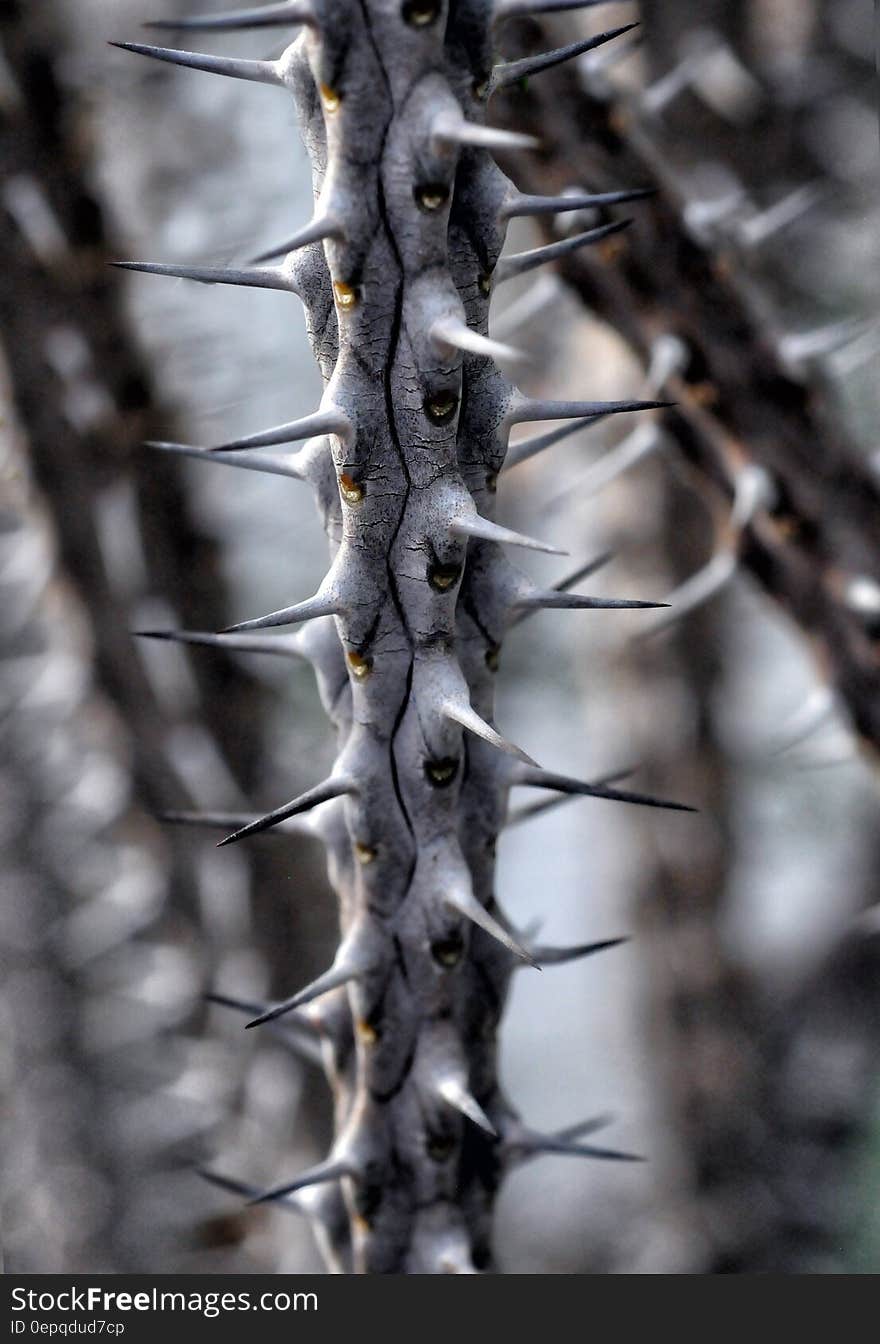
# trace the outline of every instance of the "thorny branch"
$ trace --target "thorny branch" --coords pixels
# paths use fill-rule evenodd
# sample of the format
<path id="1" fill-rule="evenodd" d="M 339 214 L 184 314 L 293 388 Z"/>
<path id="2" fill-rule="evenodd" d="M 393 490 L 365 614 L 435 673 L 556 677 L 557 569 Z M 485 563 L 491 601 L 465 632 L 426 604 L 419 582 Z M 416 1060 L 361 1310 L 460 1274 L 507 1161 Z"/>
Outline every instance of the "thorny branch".
<path id="1" fill-rule="evenodd" d="M 169 759 L 167 747 L 171 729 L 167 705 L 159 705 L 132 638 L 132 597 L 123 574 L 114 573 L 102 546 L 101 504 L 115 489 L 130 497 L 132 517 L 144 552 L 150 589 L 176 611 L 180 626 L 220 629 L 229 617 L 219 544 L 198 527 L 178 462 L 143 448 L 143 440 L 177 438 L 129 322 L 118 277 L 108 264 L 117 256 L 95 186 L 87 115 L 57 74 L 64 45 L 50 15 L 21 10 L 2 15 L 0 34 L 9 77 L 0 125 L 4 217 L 0 240 L 0 318 L 18 409 L 28 429 L 34 471 L 53 512 L 65 567 L 89 604 L 94 630 L 98 677 L 131 728 L 135 739 L 134 769 L 143 801 L 156 812 L 186 803 L 185 786 Z M 249 726 L 258 720 L 266 697 L 257 680 L 221 649 L 208 659 L 193 658 L 203 724 L 241 788 L 248 792 L 260 783 L 260 742 Z M 269 947 L 287 949 L 293 937 L 291 911 L 276 897 L 287 890 L 289 856 L 272 849 L 253 853 L 259 920 Z M 169 843 L 184 856 L 193 853 L 186 836 L 169 832 Z M 298 853 L 304 884 L 311 861 Z"/>
<path id="2" fill-rule="evenodd" d="M 663 126 L 637 94 L 616 89 L 602 76 L 590 81 L 569 62 L 497 100 L 498 120 L 541 137 L 541 153 L 517 158 L 516 176 L 523 191 L 556 195 L 570 187 L 604 190 L 608 185 L 657 186 L 657 195 L 635 208 L 633 226 L 601 247 L 572 252 L 560 259 L 558 271 L 591 310 L 618 330 L 647 362 L 657 338 L 671 334 L 685 344 L 686 360 L 664 389 L 677 404 L 664 415 L 663 428 L 679 449 L 697 489 L 717 517 L 728 517 L 744 469 L 758 465 L 772 484 L 768 497 L 739 534 L 738 562 L 802 629 L 811 642 L 824 675 L 837 689 L 863 745 L 880 748 L 880 478 L 840 431 L 828 391 L 821 386 L 809 347 L 775 337 L 734 246 L 718 251 L 686 224 L 683 176 L 664 141 Z M 538 221 L 548 239 L 557 236 L 551 216 Z M 534 41 L 538 50 L 559 43 L 545 32 Z"/>

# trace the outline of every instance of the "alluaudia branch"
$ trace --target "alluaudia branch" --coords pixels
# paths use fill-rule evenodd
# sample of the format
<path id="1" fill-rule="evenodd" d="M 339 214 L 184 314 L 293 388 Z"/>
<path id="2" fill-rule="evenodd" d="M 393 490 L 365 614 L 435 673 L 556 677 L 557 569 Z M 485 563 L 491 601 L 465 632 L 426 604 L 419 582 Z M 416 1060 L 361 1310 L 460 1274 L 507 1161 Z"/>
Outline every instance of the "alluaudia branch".
<path id="1" fill-rule="evenodd" d="M 591 246 L 626 226 L 607 212 L 645 189 L 545 198 L 520 194 L 497 166 L 491 151 L 527 151 L 535 141 L 486 124 L 493 93 L 620 35 L 620 28 L 537 57 L 492 65 L 495 24 L 508 15 L 588 7 L 586 0 L 290 0 L 264 8 L 153 25 L 188 32 L 302 26 L 278 60 L 242 60 L 130 43 L 126 49 L 199 71 L 274 85 L 293 97 L 313 169 L 315 215 L 300 232 L 241 269 L 124 262 L 130 270 L 286 291 L 300 299 L 326 387 L 318 410 L 292 422 L 212 447 L 157 443 L 157 449 L 223 465 L 310 483 L 325 524 L 332 561 L 316 594 L 217 634 L 162 630 L 151 635 L 309 660 L 339 745 L 331 776 L 263 817 L 177 817 L 234 829 L 223 845 L 274 827 L 309 830 L 322 838 L 339 904 L 341 941 L 331 968 L 281 1003 L 256 1008 L 251 1026 L 293 1014 L 318 1034 L 335 1103 L 336 1136 L 326 1161 L 264 1193 L 216 1172 L 209 1179 L 250 1199 L 287 1201 L 308 1216 L 332 1271 L 379 1273 L 473 1272 L 491 1267 L 490 1218 L 497 1187 L 509 1168 L 544 1151 L 626 1160 L 630 1155 L 584 1142 L 595 1121 L 547 1136 L 523 1123 L 496 1078 L 496 1036 L 513 969 L 586 957 L 607 943 L 561 948 L 530 945 L 495 902 L 494 855 L 514 785 L 655 807 L 680 805 L 615 787 L 613 779 L 582 781 L 545 770 L 493 726 L 494 685 L 505 631 L 536 609 L 651 606 L 571 592 L 596 564 L 545 591 L 509 563 L 509 547 L 555 552 L 554 546 L 513 532 L 496 519 L 496 493 L 512 427 L 525 422 L 566 422 L 519 445 L 507 469 L 580 426 L 663 403 L 539 400 L 525 395 L 498 370 L 518 356 L 487 333 L 492 290 L 573 248 Z M 590 208 L 604 221 L 562 242 L 500 259 L 509 219 Z"/>

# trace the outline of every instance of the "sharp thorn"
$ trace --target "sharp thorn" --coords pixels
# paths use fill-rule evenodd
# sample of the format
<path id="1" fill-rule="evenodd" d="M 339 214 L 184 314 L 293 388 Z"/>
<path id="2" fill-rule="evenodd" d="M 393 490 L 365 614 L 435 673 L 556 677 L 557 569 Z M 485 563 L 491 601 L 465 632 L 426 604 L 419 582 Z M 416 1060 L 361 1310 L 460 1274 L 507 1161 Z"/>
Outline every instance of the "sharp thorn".
<path id="1" fill-rule="evenodd" d="M 251 1198 L 248 1202 L 252 1205 L 276 1201 L 305 1188 L 357 1175 L 356 1168 L 348 1161 L 328 1160 L 308 1170 L 292 1181 L 264 1192 Z"/>
<path id="2" fill-rule="evenodd" d="M 185 279 L 206 284 L 217 283 L 293 292 L 292 281 L 281 268 L 264 268 L 260 267 L 240 268 L 206 267 L 152 263 L 130 262 L 111 262 L 115 268 L 140 273 Z"/>
<path id="3" fill-rule="evenodd" d="M 256 1188 L 241 1181 L 201 1167 L 194 1169 L 199 1177 L 222 1191 L 244 1197 L 248 1199 L 257 1193 Z"/>
<path id="4" fill-rule="evenodd" d="M 478 925 L 487 933 L 498 941 L 517 957 L 537 969 L 541 969 L 530 953 L 516 941 L 508 931 L 483 907 L 470 890 L 463 887 L 444 897 L 446 904 L 451 908 Z"/>
<path id="5" fill-rule="evenodd" d="M 215 56 L 137 43 L 111 42 L 111 46 L 165 62 L 207 72 L 265 84 L 282 85 L 283 81 L 275 63 L 261 60 L 246 60 Z"/>
<path id="6" fill-rule="evenodd" d="M 530 195 L 514 192 L 501 209 L 500 216 L 502 220 L 521 217 L 563 213 L 591 209 L 603 209 L 652 197 L 657 194 L 657 188 L 636 188 L 603 193 L 585 193 L 573 192 L 557 196 Z"/>
<path id="7" fill-rule="evenodd" d="M 208 451 L 212 453 L 233 453 L 254 448 L 273 446 L 331 434 L 346 438 L 351 430 L 351 423 L 342 413 L 334 409 L 318 411 L 294 421 L 288 422 L 257 433 L 211 447 Z"/>
<path id="8" fill-rule="evenodd" d="M 147 441 L 144 446 L 151 449 L 203 461 L 300 480 L 305 479 L 294 458 L 269 454 L 251 454 L 241 457 L 213 449 L 169 442 Z"/>
<path id="9" fill-rule="evenodd" d="M 502 1147 L 508 1161 L 515 1165 L 523 1164 L 539 1153 L 540 1149 L 535 1149 L 534 1145 L 536 1141 L 541 1142 L 546 1137 L 523 1125 L 521 1121 L 515 1120 L 505 1126 L 502 1136 Z M 608 1114 L 602 1114 L 570 1125 L 554 1131 L 548 1137 L 551 1142 L 570 1142 L 587 1137 L 600 1131 L 612 1123 L 615 1117 Z"/>
<path id="10" fill-rule="evenodd" d="M 244 1198 L 250 1203 L 254 1202 L 259 1194 L 258 1188 L 254 1186 L 233 1178 L 202 1168 L 195 1168 L 196 1172 L 201 1178 L 217 1188 L 224 1191 Z M 299 1216 L 310 1217 L 310 1213 L 297 1201 L 292 1199 L 282 1199 L 278 1202 L 283 1209 Z"/>
<path id="11" fill-rule="evenodd" d="M 646 1159 L 637 1155 L 590 1144 L 577 1143 L 577 1139 L 596 1132 L 610 1123 L 612 1116 L 598 1116 L 549 1134 L 538 1132 L 516 1121 L 509 1126 L 503 1138 L 503 1147 L 507 1155 L 518 1162 L 541 1154 L 554 1154 L 591 1157 L 609 1160 L 640 1162 Z"/>
<path id="12" fill-rule="evenodd" d="M 467 146 L 502 151 L 521 149 L 538 149 L 541 142 L 532 136 L 477 124 L 444 112 L 435 118 L 430 131 L 431 142 L 439 146 Z"/>
<path id="13" fill-rule="evenodd" d="M 515 784 L 551 789 L 574 794 L 663 809 L 693 813 L 698 809 L 688 805 L 644 794 L 618 790 L 596 782 L 579 781 L 565 776 L 524 766 L 518 766 L 513 780 Z"/>
<path id="14" fill-rule="evenodd" d="M 597 96 L 607 98 L 609 94 L 607 79 L 603 78 L 605 72 L 625 61 L 643 45 L 644 34 L 641 30 L 631 34 L 621 41 L 585 55 L 583 64 L 584 68 L 579 73 L 583 82 L 594 90 Z"/>
<path id="15" fill-rule="evenodd" d="M 614 1121 L 615 1115 L 605 1113 L 564 1127 L 553 1132 L 551 1138 L 560 1141 L 573 1141 L 579 1138 L 584 1138 L 605 1128 Z"/>
<path id="16" fill-rule="evenodd" d="M 508 424 L 547 420 L 605 416 L 616 414 L 668 408 L 676 404 L 668 401 L 642 400 L 628 400 L 611 402 L 559 401 L 529 398 L 522 396 L 515 399 L 506 416 Z"/>
<path id="17" fill-rule="evenodd" d="M 605 552 L 577 569 L 554 586 L 552 591 L 559 593 L 566 592 L 576 584 L 596 573 L 613 559 L 613 553 Z M 527 605 L 515 611 L 508 623 L 508 628 L 513 628 L 527 618 L 535 608 Z"/>
<path id="18" fill-rule="evenodd" d="M 568 60 L 578 57 L 607 43 L 638 26 L 635 22 L 544 53 L 497 65 L 493 70 L 490 82 L 490 93 L 533 76 Z"/>
<path id="19" fill-rule="evenodd" d="M 294 1010 L 311 1002 L 315 999 L 358 978 L 361 973 L 360 968 L 343 960 L 339 965 L 335 965 L 297 993 L 286 1000 L 275 1005 L 247 1023 L 245 1029 L 251 1029 L 273 1021 Z"/>
<path id="20" fill-rule="evenodd" d="M 246 825 L 220 841 L 218 847 L 224 846 L 273 827 L 289 818 L 310 810 L 314 807 L 335 798 L 356 792 L 353 780 L 343 774 L 331 777 L 300 795 L 294 800 Z"/>
<path id="21" fill-rule="evenodd" d="M 568 793 L 561 793 L 551 797 L 541 799 L 536 802 L 524 805 L 512 811 L 505 822 L 505 830 L 523 823 L 571 801 L 576 795 Z M 600 778 L 595 783 L 603 786 L 615 784 L 635 773 L 635 767 L 629 767 Z"/>
<path id="22" fill-rule="evenodd" d="M 272 247 L 253 258 L 253 264 L 258 264 L 284 256 L 311 244 L 329 238 L 341 239 L 345 236 L 341 223 L 329 216 L 323 216 L 315 219 L 283 242 Z"/>
<path id="23" fill-rule="evenodd" d="M 497 1131 L 479 1104 L 459 1079 L 455 1078 L 449 1078 L 441 1082 L 437 1089 L 439 1095 L 444 1101 L 458 1111 L 491 1136 L 497 1137 Z"/>
<path id="24" fill-rule="evenodd" d="M 554 586 L 554 591 L 563 592 L 569 590 L 573 585 L 593 575 L 610 563 L 614 558 L 614 551 L 605 551 L 585 563 Z"/>
<path id="25" fill-rule="evenodd" d="M 182 630 L 144 630 L 132 632 L 134 637 L 200 646 L 220 648 L 226 651 L 253 653 L 270 653 L 303 660 L 304 656 L 294 643 L 296 636 L 276 636 L 263 638 L 232 634 Z"/>
<path id="26" fill-rule="evenodd" d="M 510 363 L 519 363 L 528 362 L 525 353 L 513 347 L 494 340 L 470 328 L 464 321 L 451 316 L 439 319 L 433 323 L 430 332 L 431 338 L 443 355 L 448 351 L 459 350 L 499 361 L 506 361 Z"/>
<path id="27" fill-rule="evenodd" d="M 610 599 L 597 598 L 586 595 L 555 590 L 534 590 L 518 599 L 516 605 L 530 609 L 653 609 L 669 607 L 669 604 L 638 600 Z"/>
<path id="28" fill-rule="evenodd" d="M 521 749 L 506 739 L 481 718 L 469 703 L 453 700 L 444 702 L 441 710 L 445 717 L 455 722 L 504 753 L 526 764 L 535 765 L 538 764 Z"/>
<path id="29" fill-rule="evenodd" d="M 450 523 L 450 530 L 455 534 L 493 542 L 504 545 L 512 545 L 556 555 L 565 555 L 565 551 L 550 544 L 526 536 L 500 526 L 475 514 L 455 519 Z"/>
<path id="30" fill-rule="evenodd" d="M 500 258 L 493 273 L 493 282 L 496 286 L 586 246 L 598 243 L 610 236 L 620 233 L 631 225 L 632 219 L 612 222 L 559 241 L 524 252 Z"/>
<path id="31" fill-rule="evenodd" d="M 272 1030 L 299 1059 L 322 1068 L 323 1062 L 321 1047 L 307 1018 L 303 1014 L 288 1022 L 273 1024 Z M 266 1011 L 265 1005 L 213 993 L 204 995 L 206 1002 L 252 1017 L 256 1014 L 261 1014 Z"/>
<path id="32" fill-rule="evenodd" d="M 553 1137 L 536 1134 L 533 1142 L 526 1147 L 526 1151 L 531 1155 L 550 1154 L 585 1157 L 602 1160 L 640 1163 L 646 1160 L 643 1156 L 627 1152 L 557 1139 Z"/>
<path id="33" fill-rule="evenodd" d="M 299 603 L 270 613 L 265 616 L 238 623 L 223 631 L 224 634 L 274 627 L 302 622 L 324 616 L 338 614 L 341 610 L 339 598 L 331 593 L 324 594 L 320 593 Z"/>
<path id="34" fill-rule="evenodd" d="M 625 936 L 568 947 L 556 947 L 544 945 L 532 945 L 530 949 L 535 960 L 542 966 L 560 965 L 589 956 L 620 945 L 630 940 Z"/>
<path id="35" fill-rule="evenodd" d="M 204 1168 L 196 1168 L 196 1173 L 201 1178 L 222 1191 L 245 1198 L 249 1203 L 255 1202 L 259 1194 L 258 1188 L 234 1178 L 217 1173 Z M 297 1201 L 292 1199 L 279 1199 L 280 1206 L 287 1211 L 300 1216 L 311 1217 L 311 1213 Z"/>

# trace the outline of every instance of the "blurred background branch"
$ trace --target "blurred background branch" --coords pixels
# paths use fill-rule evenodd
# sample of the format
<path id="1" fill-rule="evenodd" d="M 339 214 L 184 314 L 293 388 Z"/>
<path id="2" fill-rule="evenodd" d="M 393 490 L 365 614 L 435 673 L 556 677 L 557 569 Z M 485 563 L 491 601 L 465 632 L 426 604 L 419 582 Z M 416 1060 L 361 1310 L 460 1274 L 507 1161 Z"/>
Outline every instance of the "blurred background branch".
<path id="1" fill-rule="evenodd" d="M 249 861 L 223 865 L 175 828 L 160 837 L 153 817 L 167 809 L 224 803 L 234 806 L 265 785 L 257 724 L 267 717 L 271 688 L 226 654 L 175 664 L 142 657 L 130 634 L 141 623 L 220 629 L 232 619 L 221 557 L 223 542 L 196 519 L 178 462 L 143 449 L 143 440 L 180 438 L 130 320 L 115 273 L 106 208 L 100 197 L 94 128 L 71 70 L 72 43 L 64 7 L 6 5 L 3 17 L 2 232 L 0 311 L 8 374 L 3 395 L 7 454 L 4 466 L 8 612 L 15 613 L 3 644 L 4 717 L 14 838 L 4 891 L 10 920 L 27 924 L 24 965 L 11 979 L 48 986 L 40 1007 L 9 992 L 20 1081 L 77 1075 L 75 1117 L 85 1152 L 59 1141 L 52 1095 L 19 1089 L 5 1170 L 14 1173 L 6 1221 L 7 1263 L 23 1270 L 181 1268 L 200 1241 L 195 1229 L 211 1200 L 197 1186 L 193 1163 L 213 1153 L 206 1141 L 224 1111 L 240 1108 L 247 1069 L 232 1074 L 208 1037 L 199 995 L 224 970 L 256 962 L 258 983 L 314 974 L 333 925 L 290 903 L 289 864 L 303 847 L 292 841 L 255 850 Z M 328 1118 L 325 1098 L 313 1091 L 302 1108 L 304 1137 L 313 1141 Z M 61 1043 L 50 1040 L 52 1067 L 40 1057 L 38 1022 L 66 1022 Z M 299 857 L 300 891 L 321 882 L 309 853 Z M 48 735 L 41 758 L 26 733 Z M 87 782 L 96 774 L 104 783 L 93 798 Z M 102 728 L 99 746 L 90 745 L 94 721 Z"/>
<path id="2" fill-rule="evenodd" d="M 814 645 L 822 676 L 835 687 L 865 745 L 880 747 L 880 470 L 859 439 L 858 424 L 875 430 L 880 339 L 876 155 L 866 163 L 863 143 L 874 95 L 869 7 L 796 5 L 795 37 L 780 21 L 779 37 L 800 38 L 794 51 L 775 44 L 767 12 L 793 8 L 774 4 L 687 6 L 665 3 L 644 5 L 638 35 L 542 74 L 505 99 L 505 121 L 540 136 L 542 153 L 510 166 L 527 192 L 557 195 L 567 189 L 655 186 L 658 195 L 635 208 L 633 226 L 597 249 L 583 248 L 560 260 L 559 272 L 588 308 L 620 332 L 647 365 L 659 341 L 675 339 L 679 352 L 663 388 L 677 404 L 664 416 L 663 427 L 738 562 L 794 619 Z M 725 535 L 738 484 L 750 466 L 763 471 L 764 497 L 736 536 Z M 572 38 L 571 26 L 559 21 L 518 27 L 522 48 L 542 50 Z M 841 120 L 839 154 L 816 131 L 816 89 Z M 852 51 L 839 42 L 849 32 L 829 12 L 862 9 L 863 34 L 851 33 Z M 582 214 L 557 217 L 571 235 L 586 227 Z M 874 386 L 852 392 L 852 375 L 874 374 Z M 560 237 L 552 215 L 543 225 L 548 240 Z"/>
<path id="3" fill-rule="evenodd" d="M 614 10 L 615 23 L 638 17 L 642 26 L 620 41 L 534 77 L 499 100 L 502 124 L 540 136 L 542 152 L 508 165 L 523 190 L 540 195 L 654 185 L 658 194 L 635 208 L 633 226 L 598 247 L 571 251 L 558 262 L 558 273 L 589 311 L 619 331 L 646 371 L 650 392 L 675 400 L 658 430 L 642 426 L 608 451 L 579 482 L 587 499 L 662 452 L 660 548 L 668 568 L 672 609 L 653 628 L 669 630 L 664 648 L 642 639 L 628 653 L 662 717 L 668 678 L 689 698 L 691 728 L 673 759 L 653 735 L 666 789 L 698 799 L 717 824 L 695 850 L 692 836 L 665 835 L 642 879 L 642 929 L 651 951 L 651 1032 L 680 1145 L 681 1170 L 666 1213 L 694 1239 L 690 1268 L 705 1272 L 826 1272 L 852 1264 L 847 1246 L 857 1156 L 876 1149 L 878 931 L 873 918 L 839 930 L 817 962 L 787 984 L 741 955 L 730 936 L 743 845 L 736 819 L 751 751 L 725 731 L 718 700 L 731 692 L 721 653 L 733 614 L 723 593 L 738 574 L 749 579 L 795 622 L 816 658 L 816 684 L 769 754 L 809 744 L 834 714 L 842 714 L 872 758 L 880 744 L 880 478 L 876 449 L 880 343 L 877 168 L 870 16 L 867 6 L 779 3 L 689 5 L 666 1 Z M 602 17 L 510 23 L 504 42 L 509 58 L 554 48 L 610 24 Z M 866 857 L 847 902 L 868 910 L 878 901 L 876 795 L 865 834 Z M 572 236 L 604 219 L 570 213 L 542 218 L 543 242 Z"/>

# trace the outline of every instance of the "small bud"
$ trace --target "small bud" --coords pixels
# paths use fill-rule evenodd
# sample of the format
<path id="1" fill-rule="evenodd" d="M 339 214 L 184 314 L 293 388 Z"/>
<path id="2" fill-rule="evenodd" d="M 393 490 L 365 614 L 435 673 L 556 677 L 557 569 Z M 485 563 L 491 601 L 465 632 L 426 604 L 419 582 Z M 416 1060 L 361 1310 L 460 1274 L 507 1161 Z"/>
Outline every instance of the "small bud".
<path id="1" fill-rule="evenodd" d="M 379 1040 L 379 1034 L 374 1026 L 363 1018 L 357 1021 L 357 1033 L 359 1038 L 365 1045 L 374 1045 Z"/>
<path id="2" fill-rule="evenodd" d="M 319 87 L 320 97 L 325 110 L 330 113 L 336 112 L 341 104 L 341 96 L 338 92 L 322 82 Z"/>
<path id="3" fill-rule="evenodd" d="M 429 782 L 436 788 L 446 787 L 453 782 L 458 771 L 458 761 L 453 758 L 442 758 L 435 760 L 430 760 L 425 763 L 424 770 Z"/>
<path id="4" fill-rule="evenodd" d="M 352 309 L 356 306 L 358 299 L 357 291 L 353 286 L 341 281 L 334 281 L 333 288 L 337 306 L 344 311 L 348 311 Z"/>
<path id="5" fill-rule="evenodd" d="M 439 592 L 446 592 L 457 583 L 461 575 L 461 567 L 457 565 L 436 563 L 428 567 L 428 581 L 432 588 Z"/>
<path id="6" fill-rule="evenodd" d="M 493 494 L 497 493 L 498 477 L 498 472 L 489 472 L 486 477 L 486 482 L 485 482 L 488 492 Z"/>
<path id="7" fill-rule="evenodd" d="M 458 408 L 458 398 L 451 393 L 444 393 L 440 392 L 427 399 L 424 404 L 425 415 L 432 423 L 438 426 L 448 424 L 456 415 Z"/>
<path id="8" fill-rule="evenodd" d="M 339 486 L 342 497 L 346 503 L 353 506 L 361 502 L 364 495 L 364 490 L 362 486 L 346 473 L 342 473 L 339 477 Z"/>
<path id="9" fill-rule="evenodd" d="M 356 841 L 354 844 L 354 850 L 357 860 L 362 866 L 366 866 L 373 862 L 377 855 L 377 849 L 363 842 Z"/>
<path id="10" fill-rule="evenodd" d="M 464 949 L 464 942 L 460 934 L 454 933 L 448 937 L 434 941 L 431 945 L 431 952 L 434 959 L 437 963 L 447 969 L 454 967 L 461 959 Z"/>
<path id="11" fill-rule="evenodd" d="M 491 294 L 492 286 L 492 273 L 482 273 L 478 279 L 478 287 L 483 295 L 488 296 Z"/>
<path id="12" fill-rule="evenodd" d="M 414 198 L 418 207 L 428 213 L 439 211 L 449 200 L 449 188 L 447 184 L 440 182 L 430 182 L 418 185 L 414 189 Z"/>
<path id="13" fill-rule="evenodd" d="M 352 674 L 357 680 L 362 681 L 366 679 L 372 669 L 372 660 L 364 657 L 356 651 L 348 651 L 347 660 Z"/>
<path id="14" fill-rule="evenodd" d="M 493 646 L 486 651 L 485 658 L 485 662 L 488 669 L 493 673 L 497 672 L 500 664 L 500 650 L 498 646 Z"/>
<path id="15" fill-rule="evenodd" d="M 409 25 L 415 28 L 423 28 L 432 24 L 437 18 L 441 7 L 433 0 L 404 0 L 401 10 L 403 20 Z"/>

